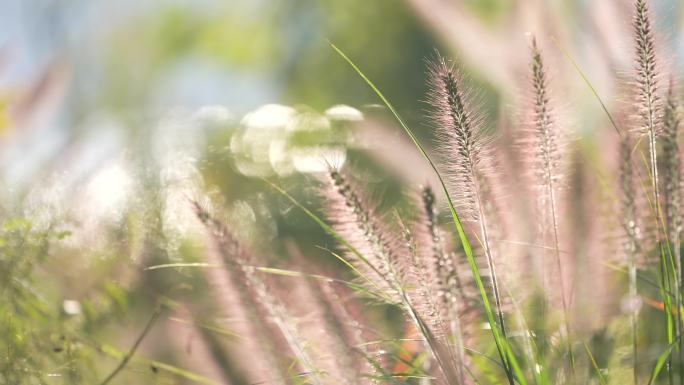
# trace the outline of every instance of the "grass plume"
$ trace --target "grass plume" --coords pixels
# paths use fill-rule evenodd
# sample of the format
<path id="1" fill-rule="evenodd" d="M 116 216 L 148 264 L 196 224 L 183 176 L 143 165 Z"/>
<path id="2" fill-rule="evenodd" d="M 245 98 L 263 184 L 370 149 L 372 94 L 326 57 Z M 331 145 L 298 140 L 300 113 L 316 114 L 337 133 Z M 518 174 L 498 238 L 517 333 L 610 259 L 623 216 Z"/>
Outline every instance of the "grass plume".
<path id="1" fill-rule="evenodd" d="M 572 341 L 568 301 L 570 297 L 566 291 L 568 287 L 566 286 L 560 251 L 559 228 L 558 195 L 562 185 L 562 163 L 563 157 L 562 153 L 564 137 L 554 119 L 549 92 L 547 75 L 542 54 L 534 37 L 531 44 L 531 63 L 532 113 L 530 125 L 532 130 L 530 137 L 522 148 L 527 154 L 533 154 L 530 169 L 534 171 L 535 184 L 539 192 L 538 206 L 541 217 L 548 218 L 557 273 L 563 315 L 564 331 L 568 344 L 567 348 L 571 369 L 574 373 L 575 367 L 575 361 L 572 349 Z M 541 228 L 542 233 L 546 232 L 547 228 Z"/>
<path id="2" fill-rule="evenodd" d="M 506 329 L 501 297 L 493 253 L 489 237 L 489 230 L 483 193 L 490 171 L 487 167 L 489 154 L 486 147 L 487 143 L 483 135 L 482 118 L 473 112 L 472 99 L 462 76 L 456 67 L 437 54 L 436 58 L 428 65 L 428 75 L 430 90 L 428 101 L 434 109 L 432 119 L 436 127 L 436 132 L 445 144 L 443 148 L 446 169 L 451 178 L 452 187 L 459 211 L 464 217 L 477 222 L 479 226 L 479 235 L 484 251 L 499 324 L 505 339 Z"/>

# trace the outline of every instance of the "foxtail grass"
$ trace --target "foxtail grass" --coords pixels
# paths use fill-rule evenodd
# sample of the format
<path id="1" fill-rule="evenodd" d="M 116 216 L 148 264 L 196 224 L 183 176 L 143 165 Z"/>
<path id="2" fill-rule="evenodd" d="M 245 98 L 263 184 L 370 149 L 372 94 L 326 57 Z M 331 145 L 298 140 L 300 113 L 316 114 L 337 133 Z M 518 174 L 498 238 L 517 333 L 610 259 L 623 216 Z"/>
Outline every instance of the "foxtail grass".
<path id="1" fill-rule="evenodd" d="M 452 183 L 452 190 L 458 202 L 458 208 L 464 217 L 478 223 L 480 240 L 485 254 L 498 321 L 504 338 L 507 334 L 502 303 L 502 298 L 491 244 L 483 191 L 486 187 L 488 174 L 493 171 L 487 168 L 487 144 L 483 134 L 482 118 L 473 112 L 472 102 L 463 78 L 453 64 L 449 63 L 442 57 L 438 55 L 428 67 L 430 90 L 428 100 L 434 109 L 432 116 L 436 134 L 444 144 L 442 148 L 446 171 Z"/>
<path id="2" fill-rule="evenodd" d="M 542 55 L 534 37 L 531 46 L 531 66 L 532 106 L 531 137 L 523 147 L 523 151 L 534 154 L 531 168 L 534 172 L 537 187 L 541 193 L 541 215 L 546 216 L 550 219 L 554 254 L 557 270 L 563 316 L 564 329 L 571 372 L 575 373 L 575 360 L 573 351 L 572 334 L 568 306 L 569 296 L 566 290 L 564 271 L 561 259 L 559 233 L 558 193 L 563 182 L 563 175 L 562 164 L 563 136 L 554 120 L 549 92 L 547 75 Z"/>

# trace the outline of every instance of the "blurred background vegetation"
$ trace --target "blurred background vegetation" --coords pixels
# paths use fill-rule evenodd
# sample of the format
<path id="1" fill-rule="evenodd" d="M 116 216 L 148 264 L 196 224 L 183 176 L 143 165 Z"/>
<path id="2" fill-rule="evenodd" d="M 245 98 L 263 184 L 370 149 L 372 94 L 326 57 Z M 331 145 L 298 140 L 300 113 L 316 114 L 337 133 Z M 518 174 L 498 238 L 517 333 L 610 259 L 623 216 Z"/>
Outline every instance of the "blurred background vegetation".
<path id="1" fill-rule="evenodd" d="M 559 88 L 572 90 L 573 125 L 592 152 L 592 139 L 610 130 L 597 102 L 549 38 L 554 35 L 582 66 L 601 94 L 612 94 L 616 74 L 630 65 L 628 2 L 613 1 L 473 0 L 193 0 L 151 1 L 7 0 L 0 2 L 0 254 L 0 376 L 7 384 L 98 383 L 117 367 L 160 305 L 163 312 L 125 369 L 113 382 L 170 384 L 221 381 L 229 365 L 208 365 L 205 356 L 221 363 L 218 345 L 231 342 L 225 312 L 210 297 L 205 272 L 189 268 L 145 270 L 149 265 L 202 261 L 205 250 L 188 199 L 204 200 L 222 208 L 241 233 L 276 266 L 288 267 L 292 258 L 292 244 L 308 259 L 335 269 L 338 264 L 320 247 L 334 244 L 318 227 L 265 185 L 262 176 L 276 181 L 312 207 L 317 207 L 315 174 L 324 156 L 336 163 L 351 163 L 385 205 L 398 200 L 406 183 L 422 183 L 432 177 L 372 92 L 329 46 L 331 41 L 352 57 L 429 143 L 429 126 L 425 119 L 425 59 L 437 50 L 462 62 L 481 92 L 491 130 L 503 132 L 516 119 L 512 114 L 527 64 L 528 31 L 537 34 L 550 55 Z M 654 2 L 659 32 L 676 57 L 681 57 L 684 5 L 674 0 Z M 369 317 L 396 317 L 392 309 L 381 309 Z"/>

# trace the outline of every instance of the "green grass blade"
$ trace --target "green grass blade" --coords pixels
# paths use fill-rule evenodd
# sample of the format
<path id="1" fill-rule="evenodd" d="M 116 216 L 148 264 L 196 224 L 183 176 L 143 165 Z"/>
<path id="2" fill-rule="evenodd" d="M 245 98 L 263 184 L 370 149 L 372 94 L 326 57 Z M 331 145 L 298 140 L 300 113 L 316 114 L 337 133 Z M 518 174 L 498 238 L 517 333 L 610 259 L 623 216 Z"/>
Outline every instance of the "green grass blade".
<path id="1" fill-rule="evenodd" d="M 169 317 L 168 320 L 181 324 L 188 325 L 203 329 L 216 334 L 222 337 L 225 337 L 232 340 L 237 340 L 244 339 L 245 337 L 231 330 L 221 327 L 205 323 L 199 322 L 194 322 L 186 320 L 181 318 Z"/>
<path id="2" fill-rule="evenodd" d="M 507 286 L 506 288 L 506 292 L 512 303 L 515 312 L 521 323 L 521 329 L 527 334 L 524 338 L 528 347 L 530 357 L 527 358 L 528 363 L 527 367 L 530 369 L 537 385 L 545 385 L 551 383 L 548 377 L 547 369 L 541 361 L 541 357 L 538 346 L 530 334 L 531 332 L 523 312 L 514 296 Z"/>
<path id="3" fill-rule="evenodd" d="M 600 104 L 604 112 L 618 135 L 622 137 L 622 134 L 616 123 L 604 102 L 591 82 L 585 74 L 581 69 L 576 61 L 572 57 L 560 44 L 553 36 L 551 40 L 561 52 L 570 62 L 574 68 L 578 73 Z"/>
<path id="4" fill-rule="evenodd" d="M 595 371 L 601 385 L 607 385 L 607 383 L 600 370 L 597 363 L 586 342 L 583 342 L 583 345 L 586 352 Z"/>
<path id="5" fill-rule="evenodd" d="M 134 356 L 131 360 L 138 364 L 156 368 L 156 369 L 167 372 L 181 378 L 197 383 L 209 385 L 219 385 L 219 383 L 212 380 L 212 379 L 185 369 L 158 361 L 150 360 Z M 110 345 L 102 345 L 97 347 L 99 352 L 115 359 L 122 359 L 126 354 L 122 352 Z"/>
<path id="6" fill-rule="evenodd" d="M 669 344 L 668 348 L 660 355 L 652 371 L 648 384 L 649 385 L 653 384 L 653 383 L 662 370 L 671 353 L 673 349 L 677 344 L 680 337 L 679 336 L 676 340 Z"/>
<path id="7" fill-rule="evenodd" d="M 148 271 L 171 268 L 197 267 L 208 268 L 214 268 L 227 267 L 223 264 L 195 262 L 188 262 L 186 263 L 172 263 L 160 264 L 149 266 L 142 270 Z"/>
<path id="8" fill-rule="evenodd" d="M 435 164 L 419 141 L 414 133 L 403 120 L 394 107 L 379 89 L 375 85 L 356 65 L 352 60 L 337 47 L 330 42 L 331 47 L 345 60 L 376 94 L 390 111 L 433 170 L 437 176 L 444 194 L 446 198 L 454 225 L 459 237 L 481 297 L 489 325 L 499 354 L 505 367 L 507 376 L 510 384 L 514 385 L 514 367 L 519 367 L 517 360 L 510 347 L 507 339 L 503 337 L 494 317 L 492 307 L 488 298 L 480 272 L 474 257 L 471 245 L 466 235 L 461 221 L 455 209 L 452 198 L 447 189 L 446 184 Z M 518 382 L 523 385 L 527 384 L 524 377 L 517 377 Z"/>
<path id="9" fill-rule="evenodd" d="M 254 266 L 246 266 L 253 268 L 257 271 L 268 274 L 290 277 L 313 279 L 331 283 L 336 283 L 344 285 L 355 291 L 366 293 L 370 296 L 385 300 L 385 298 L 379 296 L 378 293 L 369 290 L 360 284 L 336 278 L 315 274 L 310 274 L 292 270 L 268 267 Z M 228 266 L 224 264 L 202 263 L 194 263 L 173 263 L 153 265 L 146 268 L 143 270 L 156 270 L 172 268 L 184 268 L 188 267 L 195 268 L 224 268 Z M 324 248 L 322 249 L 331 254 L 355 271 L 357 270 L 347 261 L 338 254 Z"/>

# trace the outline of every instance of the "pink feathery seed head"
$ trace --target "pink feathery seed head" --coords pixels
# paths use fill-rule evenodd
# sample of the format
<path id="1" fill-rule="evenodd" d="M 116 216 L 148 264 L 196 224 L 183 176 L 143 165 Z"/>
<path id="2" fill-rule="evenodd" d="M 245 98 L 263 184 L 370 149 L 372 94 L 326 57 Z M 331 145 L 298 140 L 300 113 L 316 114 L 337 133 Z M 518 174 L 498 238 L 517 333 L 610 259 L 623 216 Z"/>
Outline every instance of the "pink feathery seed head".
<path id="1" fill-rule="evenodd" d="M 477 185 L 482 175 L 487 173 L 486 165 L 482 161 L 490 156 L 485 149 L 487 144 L 482 133 L 483 127 L 483 115 L 474 108 L 474 97 L 462 74 L 453 63 L 448 61 L 437 53 L 433 59 L 428 62 L 428 84 L 429 88 L 427 102 L 432 107 L 428 117 L 435 128 L 435 135 L 438 141 L 438 148 L 444 161 L 444 170 L 448 176 L 453 197 L 458 210 L 463 219 L 474 220 L 478 219 Z"/>
<path id="2" fill-rule="evenodd" d="M 571 168 L 568 162 L 571 158 L 567 151 L 567 133 L 560 129 L 554 110 L 555 102 L 550 90 L 548 73 L 543 54 L 537 41 L 533 36 L 530 43 L 528 82 L 524 111 L 520 114 L 522 118 L 518 146 L 524 160 L 526 174 L 523 176 L 531 190 L 529 195 L 535 212 L 536 225 L 535 232 L 531 237 L 534 245 L 542 245 L 546 247 L 530 249 L 530 260 L 536 268 L 536 274 L 546 293 L 554 303 L 562 303 L 565 327 L 568 328 L 568 299 L 566 283 L 569 277 L 567 273 L 568 258 L 564 254 L 562 245 L 569 244 L 565 237 L 568 232 L 563 230 L 566 222 L 567 195 L 562 193 L 566 183 L 565 170 Z M 546 283 L 550 276 L 552 281 Z"/>
<path id="3" fill-rule="evenodd" d="M 220 250 L 220 254 L 223 258 L 223 263 L 228 265 L 237 264 L 250 264 L 252 259 L 251 254 L 242 245 L 235 234 L 229 230 L 225 223 L 217 219 L 210 213 L 208 209 L 197 201 L 192 200 L 191 203 L 197 217 L 205 226 L 209 232 L 216 247 Z"/>
<path id="4" fill-rule="evenodd" d="M 216 296 L 221 306 L 239 321 L 237 325 L 231 325 L 231 329 L 235 328 L 248 337 L 244 349 L 250 351 L 254 351 L 262 360 L 256 363 L 249 363 L 250 381 L 260 381 L 266 378 L 271 379 L 278 384 L 285 384 L 286 363 L 290 350 L 287 342 L 281 333 L 272 322 L 273 301 L 265 285 L 248 265 L 252 259 L 250 251 L 242 245 L 226 224 L 214 217 L 208 209 L 195 201 L 191 201 L 199 220 L 205 225 L 210 246 L 207 260 L 212 263 L 224 263 L 226 269 L 205 269 L 213 289 L 220 289 Z M 278 356 L 273 351 L 280 351 Z"/>
<path id="5" fill-rule="evenodd" d="M 656 242 L 663 241 L 662 237 L 668 235 L 658 230 L 663 221 L 661 207 L 663 195 L 661 183 L 662 176 L 658 166 L 661 159 L 658 149 L 659 138 L 663 130 L 663 107 L 661 101 L 661 92 L 659 88 L 660 67 L 656 53 L 654 33 L 651 27 L 650 15 L 646 0 L 635 0 L 634 7 L 633 32 L 635 65 L 633 85 L 635 97 L 631 107 L 636 112 L 631 121 L 633 131 L 646 137 L 645 143 L 648 149 L 648 179 L 650 183 L 648 190 L 649 197 L 654 209 L 642 212 L 645 218 L 651 216 L 651 221 L 645 221 L 643 227 L 644 235 L 653 234 Z"/>
<path id="6" fill-rule="evenodd" d="M 389 231 L 386 225 L 377 214 L 367 209 L 366 200 L 361 196 L 362 192 L 356 188 L 339 172 L 333 169 L 330 173 L 332 196 L 331 201 L 338 201 L 336 205 L 342 212 L 336 216 L 336 229 L 363 257 L 348 252 L 349 258 L 357 269 L 371 283 L 366 285 L 370 290 L 377 289 L 387 298 L 396 303 L 400 303 L 416 322 L 425 322 L 429 325 L 427 329 L 421 329 L 421 333 L 428 343 L 429 348 L 438 359 L 440 371 L 452 373 L 452 364 L 446 365 L 440 349 L 440 343 L 434 339 L 448 335 L 448 323 L 441 320 L 433 296 L 428 294 L 429 283 L 412 235 L 407 226 L 396 215 L 397 223 L 403 237 L 396 236 L 398 232 Z"/>
<path id="7" fill-rule="evenodd" d="M 302 277 L 302 279 L 281 281 L 278 291 L 280 297 L 287 306 L 288 315 L 296 320 L 296 327 L 302 340 L 307 342 L 306 349 L 315 362 L 319 370 L 334 378 L 341 385 L 353 385 L 358 383 L 359 373 L 356 373 L 354 360 L 355 356 L 348 341 L 344 337 L 344 331 L 342 325 L 345 320 L 338 319 L 331 307 L 324 299 L 321 285 L 317 285 L 317 281 Z M 292 269 L 296 271 L 302 271 L 302 265 L 298 264 Z"/>
<path id="8" fill-rule="evenodd" d="M 550 185 L 555 189 L 559 188 L 562 177 L 562 152 L 565 146 L 565 139 L 560 131 L 555 119 L 553 107 L 551 102 L 547 71 L 544 64 L 542 53 L 538 46 L 535 38 L 533 37 L 531 47 L 530 83 L 531 87 L 530 95 L 528 96 L 529 112 L 525 120 L 527 134 L 523 141 L 522 149 L 525 154 L 529 154 L 530 172 L 534 173 L 535 185 L 543 190 L 548 189 Z"/>
<path id="9" fill-rule="evenodd" d="M 362 379 L 364 373 L 370 373 L 374 371 L 363 358 L 367 353 L 364 333 L 367 326 L 362 316 L 355 294 L 344 284 L 331 278 L 330 280 L 306 279 L 296 286 L 299 290 L 290 294 L 290 306 L 299 308 L 302 330 L 315 351 L 323 370 L 341 384 L 357 384 L 364 383 Z M 286 247 L 294 262 L 293 270 L 317 274 L 318 276 L 335 277 L 335 271 L 306 263 L 306 258 L 294 241 L 286 241 Z"/>
<path id="10" fill-rule="evenodd" d="M 458 322 L 459 312 L 465 306 L 465 302 L 461 295 L 461 279 L 457 275 L 456 262 L 451 254 L 446 251 L 442 234 L 437 219 L 438 215 L 434 193 L 430 187 L 424 187 L 421 192 L 420 197 L 421 210 L 420 215 L 415 225 L 416 242 L 425 272 L 429 284 L 427 288 L 436 301 L 437 307 L 443 319 Z"/>
<path id="11" fill-rule="evenodd" d="M 398 301 L 400 281 L 395 267 L 399 257 L 406 254 L 402 250 L 403 246 L 393 234 L 388 230 L 379 213 L 370 205 L 360 189 L 340 171 L 331 168 L 328 174 L 329 178 L 328 187 L 323 190 L 328 204 L 327 215 L 332 222 L 335 229 L 361 256 L 349 249 L 347 255 L 354 265 L 370 281 L 365 284 L 373 291 L 381 290 L 384 295 L 390 299 Z"/>
<path id="12" fill-rule="evenodd" d="M 633 30 L 635 63 L 634 86 L 637 90 L 634 102 L 638 112 L 634 120 L 633 129 L 640 133 L 655 137 L 661 133 L 661 101 L 659 85 L 660 69 L 657 60 L 654 33 L 651 26 L 649 7 L 646 0 L 635 0 L 634 7 Z"/>
<path id="13" fill-rule="evenodd" d="M 448 280 L 453 271 L 453 266 L 448 255 L 445 252 L 441 234 L 437 221 L 437 210 L 435 204 L 435 195 L 430 187 L 424 187 L 421 192 L 420 200 L 421 206 L 421 212 L 416 225 L 417 228 L 415 232 L 420 254 L 424 260 L 424 266 L 430 278 L 432 290 L 439 300 L 442 306 L 449 307 L 451 292 L 448 286 Z"/>
<path id="14" fill-rule="evenodd" d="M 370 364 L 367 358 L 375 354 L 373 344 L 369 344 L 368 341 L 377 340 L 378 336 L 370 326 L 370 322 L 366 317 L 367 312 L 365 308 L 360 302 L 355 294 L 347 287 L 343 285 L 323 285 L 323 293 L 326 300 L 334 309 L 340 320 L 344 320 L 345 335 L 349 342 L 349 347 L 356 355 L 357 369 L 358 373 L 370 373 L 374 375 L 379 375 L 377 369 Z M 364 384 L 367 382 L 360 382 Z"/>
<path id="15" fill-rule="evenodd" d="M 501 327 L 505 329 L 502 305 L 495 265 L 494 251 L 490 237 L 493 233 L 492 221 L 496 222 L 492 215 L 495 206 L 491 200 L 492 194 L 491 182 L 493 159 L 492 153 L 485 150 L 490 148 L 484 140 L 482 114 L 473 113 L 473 98 L 464 85 L 463 77 L 458 74 L 452 64 L 438 56 L 428 67 L 430 89 L 429 103 L 433 106 L 432 119 L 436 127 L 437 136 L 442 138 L 440 144 L 446 172 L 449 176 L 455 204 L 461 218 L 477 222 L 479 237 L 483 245 L 498 319 Z"/>
<path id="16" fill-rule="evenodd" d="M 460 317 L 478 307 L 478 293 L 473 291 L 474 283 L 469 267 L 465 265 L 465 260 L 461 261 L 455 253 L 450 253 L 447 247 L 438 222 L 438 213 L 434 193 L 430 186 L 422 187 L 420 195 L 417 199 L 420 206 L 420 213 L 413 226 L 416 244 L 422 267 L 428 283 L 425 287 L 434 299 L 441 319 L 452 323 L 458 330 L 451 330 L 452 335 L 462 332 L 460 322 Z M 464 266 L 458 266 L 463 262 Z"/>
<path id="17" fill-rule="evenodd" d="M 401 220 L 400 225 L 404 240 L 408 250 L 408 255 L 400 260 L 402 284 L 404 284 L 406 292 L 412 305 L 416 310 L 421 319 L 427 323 L 432 333 L 439 338 L 446 335 L 445 325 L 443 315 L 440 311 L 440 307 L 437 301 L 437 293 L 434 292 L 431 277 L 428 272 L 425 259 L 419 254 L 419 250 L 412 232 Z"/>
<path id="18" fill-rule="evenodd" d="M 238 288 L 242 303 L 251 312 L 251 322 L 260 322 L 264 333 L 268 333 L 268 341 L 274 344 L 278 341 L 279 352 L 289 351 L 297 360 L 301 370 L 311 373 L 309 378 L 313 384 L 321 385 L 318 371 L 306 346 L 307 344 L 298 331 L 295 318 L 289 314 L 279 297 L 287 291 L 274 284 L 269 285 L 263 277 L 258 274 L 252 264 L 261 262 L 252 255 L 250 248 L 244 247 L 228 226 L 222 222 L 214 218 L 207 212 L 200 210 L 201 218 L 211 232 L 211 236 L 233 282 Z M 268 322 L 257 321 L 266 319 Z"/>

